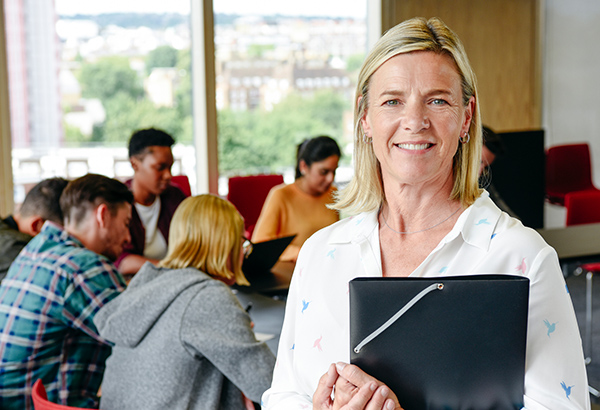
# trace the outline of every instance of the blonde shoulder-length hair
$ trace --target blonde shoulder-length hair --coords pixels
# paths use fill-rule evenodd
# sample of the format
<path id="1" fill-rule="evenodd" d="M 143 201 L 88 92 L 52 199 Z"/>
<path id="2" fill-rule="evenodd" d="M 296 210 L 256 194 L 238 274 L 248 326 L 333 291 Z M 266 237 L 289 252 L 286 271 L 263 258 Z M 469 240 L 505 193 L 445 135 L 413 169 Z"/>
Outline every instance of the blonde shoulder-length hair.
<path id="1" fill-rule="evenodd" d="M 380 165 L 374 153 L 372 143 L 366 141 L 361 123 L 369 102 L 369 87 L 372 76 L 382 64 L 396 55 L 418 51 L 429 51 L 448 55 L 455 63 L 462 82 L 462 97 L 465 107 L 474 96 L 475 108 L 469 130 L 470 139 L 468 143 L 460 144 L 453 161 L 454 184 L 450 199 L 459 200 L 464 207 L 471 205 L 481 193 L 478 183 L 478 170 L 481 157 L 482 135 L 476 79 L 463 46 L 456 34 L 437 18 L 426 19 L 417 17 L 403 22 L 387 31 L 378 41 L 367 57 L 360 71 L 356 90 L 354 116 L 354 176 L 346 187 L 338 192 L 335 204 L 330 207 L 349 215 L 378 210 L 385 200 Z"/>
<path id="2" fill-rule="evenodd" d="M 187 198 L 178 206 L 173 216 L 170 227 L 167 256 L 159 262 L 159 266 L 172 269 L 179 269 L 191 267 L 204 272 L 211 276 L 231 280 L 233 277 L 238 285 L 249 285 L 241 269 L 240 255 L 244 225 L 243 219 L 232 203 L 213 195 L 207 194 Z"/>

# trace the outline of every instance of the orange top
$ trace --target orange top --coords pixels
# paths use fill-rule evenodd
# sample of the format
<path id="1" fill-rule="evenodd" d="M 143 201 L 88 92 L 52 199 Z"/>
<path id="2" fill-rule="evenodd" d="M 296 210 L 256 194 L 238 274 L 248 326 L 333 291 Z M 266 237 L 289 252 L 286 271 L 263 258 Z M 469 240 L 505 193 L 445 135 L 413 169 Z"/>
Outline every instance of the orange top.
<path id="1" fill-rule="evenodd" d="M 332 185 L 326 193 L 318 197 L 306 193 L 293 184 L 283 184 L 272 188 L 266 199 L 252 235 L 252 242 L 260 242 L 295 234 L 297 235 L 279 258 L 283 261 L 295 261 L 301 247 L 305 240 L 318 230 L 339 220 L 339 215 L 337 211 L 329 209 L 324 205 L 334 203 L 333 194 L 337 189 Z"/>

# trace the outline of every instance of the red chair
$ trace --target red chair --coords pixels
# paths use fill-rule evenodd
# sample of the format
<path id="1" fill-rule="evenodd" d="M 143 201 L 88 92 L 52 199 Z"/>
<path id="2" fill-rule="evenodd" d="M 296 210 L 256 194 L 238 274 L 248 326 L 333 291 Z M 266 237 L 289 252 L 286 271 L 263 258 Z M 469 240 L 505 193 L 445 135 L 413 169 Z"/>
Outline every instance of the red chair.
<path id="1" fill-rule="evenodd" d="M 32 394 L 32 398 L 35 410 L 78 410 L 83 408 L 62 405 L 51 402 L 48 400 L 46 391 L 41 379 L 38 379 L 33 386 Z"/>
<path id="2" fill-rule="evenodd" d="M 600 223 L 600 191 L 588 190 L 583 191 L 577 191 L 568 193 L 565 195 L 566 221 L 567 226 L 595 223 Z"/>
<path id="3" fill-rule="evenodd" d="M 579 191 L 591 191 L 600 192 L 593 184 L 592 179 L 589 145 L 586 143 L 552 146 L 546 152 L 546 196 L 549 202 L 563 206 L 565 205 L 565 195 L 570 192 Z"/>
<path id="4" fill-rule="evenodd" d="M 177 176 L 172 176 L 171 180 L 171 184 L 177 187 L 187 196 L 191 196 L 191 189 L 188 177 L 185 175 L 175 175 Z"/>
<path id="5" fill-rule="evenodd" d="M 565 194 L 565 206 L 567 212 L 566 221 L 567 226 L 592 223 L 600 223 L 600 192 L 592 191 L 580 191 Z M 574 274 L 579 275 L 585 272 L 586 276 L 586 329 L 584 343 L 584 350 L 587 364 L 591 363 L 592 353 L 592 285 L 592 281 L 594 274 L 600 273 L 600 262 L 595 262 L 591 263 L 584 263 L 575 269 Z"/>
<path id="6" fill-rule="evenodd" d="M 249 238 L 251 236 L 265 200 L 271 188 L 284 182 L 283 176 L 278 174 L 259 174 L 261 175 L 239 176 L 231 177 L 228 182 L 229 188 L 227 199 L 234 204 L 242 216 L 244 217 L 246 234 Z"/>

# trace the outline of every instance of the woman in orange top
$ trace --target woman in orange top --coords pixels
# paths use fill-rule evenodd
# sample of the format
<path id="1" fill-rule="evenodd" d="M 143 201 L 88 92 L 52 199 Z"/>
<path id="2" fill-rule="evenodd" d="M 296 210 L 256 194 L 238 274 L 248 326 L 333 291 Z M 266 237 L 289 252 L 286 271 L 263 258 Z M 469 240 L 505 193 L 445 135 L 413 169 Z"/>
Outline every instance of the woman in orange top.
<path id="1" fill-rule="evenodd" d="M 295 261 L 301 247 L 305 240 L 318 230 L 339 220 L 339 215 L 337 211 L 329 209 L 325 205 L 333 203 L 333 193 L 337 190 L 332 184 L 341 154 L 339 147 L 333 139 L 327 136 L 320 136 L 306 140 L 298 146 L 295 183 L 287 185 L 283 184 L 272 188 L 266 199 L 252 236 L 252 241 L 259 242 L 296 234 L 296 237 L 279 258 L 283 261 Z"/>

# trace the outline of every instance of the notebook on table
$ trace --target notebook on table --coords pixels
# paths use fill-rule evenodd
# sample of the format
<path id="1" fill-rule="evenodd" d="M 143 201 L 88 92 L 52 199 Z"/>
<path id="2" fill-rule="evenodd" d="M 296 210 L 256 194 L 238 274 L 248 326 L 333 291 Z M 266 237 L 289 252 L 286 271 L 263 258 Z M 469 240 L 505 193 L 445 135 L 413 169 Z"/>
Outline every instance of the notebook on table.
<path id="1" fill-rule="evenodd" d="M 350 321 L 351 361 L 369 374 L 387 384 L 397 396 L 404 410 L 521 409 L 523 404 L 526 340 L 529 291 L 529 279 L 517 275 L 490 275 L 426 278 L 356 278 L 350 282 Z"/>

